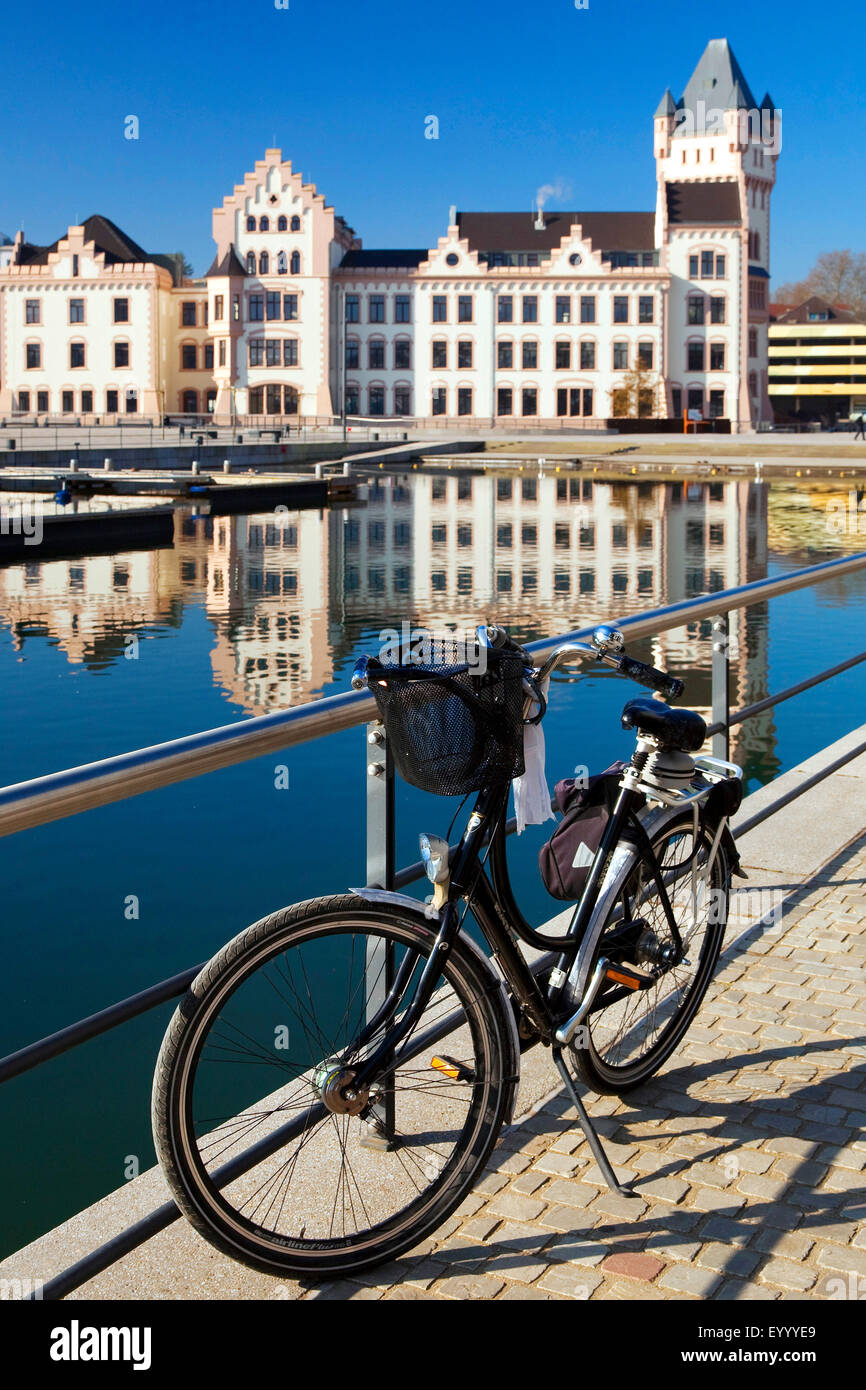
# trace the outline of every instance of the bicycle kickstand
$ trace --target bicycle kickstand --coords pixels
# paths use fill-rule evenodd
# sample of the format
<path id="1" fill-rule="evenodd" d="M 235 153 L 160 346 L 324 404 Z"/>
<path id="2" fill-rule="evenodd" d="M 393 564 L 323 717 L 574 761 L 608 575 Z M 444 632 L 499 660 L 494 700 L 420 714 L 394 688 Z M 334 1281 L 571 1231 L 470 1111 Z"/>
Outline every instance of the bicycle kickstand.
<path id="1" fill-rule="evenodd" d="M 570 1098 L 577 1112 L 578 1120 L 600 1170 L 610 1189 L 619 1195 L 630 1197 L 636 1196 L 632 1189 L 618 1180 L 606 1155 L 598 1133 L 578 1093 L 573 1079 L 568 1069 L 560 1047 L 554 1046 L 552 1052 L 554 1062 L 564 1082 Z"/>

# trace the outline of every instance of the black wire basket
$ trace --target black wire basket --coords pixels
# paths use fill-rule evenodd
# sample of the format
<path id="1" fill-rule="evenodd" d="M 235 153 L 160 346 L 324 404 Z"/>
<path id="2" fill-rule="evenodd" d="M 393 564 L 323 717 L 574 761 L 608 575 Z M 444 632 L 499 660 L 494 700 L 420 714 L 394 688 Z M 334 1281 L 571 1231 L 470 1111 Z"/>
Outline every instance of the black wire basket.
<path id="1" fill-rule="evenodd" d="M 436 642 L 436 660 L 387 665 L 371 657 L 367 667 L 368 683 L 378 707 L 397 770 L 405 782 L 436 795 L 462 795 L 508 781 L 524 772 L 523 735 L 523 659 L 518 655 L 481 647 L 474 656 L 463 645 Z"/>

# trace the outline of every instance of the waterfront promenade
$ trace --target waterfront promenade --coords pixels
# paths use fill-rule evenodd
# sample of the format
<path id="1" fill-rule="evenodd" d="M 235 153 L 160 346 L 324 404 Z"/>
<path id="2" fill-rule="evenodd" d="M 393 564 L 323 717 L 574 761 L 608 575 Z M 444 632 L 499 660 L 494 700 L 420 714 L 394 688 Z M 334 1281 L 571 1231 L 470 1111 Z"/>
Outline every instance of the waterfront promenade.
<path id="1" fill-rule="evenodd" d="M 823 1299 L 861 1296 L 866 1289 L 866 1195 L 866 754 L 862 754 L 740 839 L 748 879 L 734 897 L 720 970 L 685 1041 L 657 1078 L 625 1100 L 594 1098 L 589 1104 L 621 1177 L 633 1184 L 634 1198 L 615 1197 L 603 1186 L 548 1057 L 540 1047 L 525 1054 L 517 1121 L 503 1136 L 481 1184 L 454 1217 L 419 1249 L 356 1280 L 309 1287 L 256 1273 L 221 1256 L 180 1221 L 69 1295 L 73 1299 L 565 1299 Z M 167 1200 L 160 1171 L 151 1170 L 2 1263 L 0 1279 L 46 1280 Z M 739 823 L 866 740 L 866 725 L 745 800 Z"/>

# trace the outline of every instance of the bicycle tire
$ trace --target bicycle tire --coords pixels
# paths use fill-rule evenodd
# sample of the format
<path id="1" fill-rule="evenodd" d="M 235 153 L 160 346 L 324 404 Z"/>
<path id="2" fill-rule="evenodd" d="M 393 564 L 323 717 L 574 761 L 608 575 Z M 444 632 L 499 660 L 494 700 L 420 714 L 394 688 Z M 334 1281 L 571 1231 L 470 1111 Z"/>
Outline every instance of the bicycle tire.
<path id="1" fill-rule="evenodd" d="M 334 960 L 345 961 L 349 934 L 378 951 L 389 942 L 397 955 L 410 950 L 418 955 L 417 976 L 432 946 L 435 930 L 410 910 L 346 895 L 312 900 L 279 911 L 250 926 L 225 946 L 201 971 L 171 1021 L 159 1055 L 153 1086 L 153 1131 L 158 1155 L 180 1210 L 212 1245 L 235 1259 L 269 1273 L 312 1279 L 339 1277 L 379 1264 L 417 1245 L 440 1226 L 466 1196 L 487 1159 L 513 1103 L 517 1069 L 503 991 L 483 956 L 459 938 L 445 959 L 435 992 L 415 1036 L 450 1012 L 462 1011 L 460 1030 L 441 1046 L 449 1050 L 454 1037 L 472 1056 L 459 1061 L 472 1075 L 460 1083 L 425 1066 L 426 1056 L 393 1074 L 399 1139 L 386 1153 L 363 1148 L 359 1141 L 367 1123 L 359 1116 L 334 1116 L 317 1097 L 315 1064 L 340 1055 L 331 1045 L 349 1038 L 365 994 L 354 1000 L 349 969 L 349 1003 L 335 1031 L 329 1017 L 330 999 L 320 1008 L 309 991 L 321 979 L 333 994 Z M 301 1042 L 293 1042 L 289 1076 L 275 1092 L 269 1070 L 279 1065 L 260 1051 L 276 1015 L 262 1017 L 260 985 L 278 980 L 288 997 L 302 967 L 311 1008 L 295 993 Z M 282 1143 L 244 1175 L 224 1184 L 216 1173 L 231 1151 L 246 1137 L 283 1131 L 276 1118 L 301 1107 L 298 1097 L 325 1112 L 315 1124 L 308 1118 L 288 1156 Z M 196 1083 L 201 1071 L 205 1107 L 216 1097 L 221 1109 L 196 1116 Z M 250 1110 L 246 1092 L 263 1086 L 271 1106 Z M 280 1185 L 284 1187 L 273 1229 L 266 1228 Z M 207 1063 L 223 1060 L 236 1073 L 219 1073 Z M 325 1181 L 335 1171 L 333 1193 Z"/>
<path id="2" fill-rule="evenodd" d="M 707 918 L 700 942 L 700 954 L 689 981 L 684 981 L 685 971 L 691 968 L 689 962 L 661 975 L 655 988 L 630 994 L 607 1008 L 600 1007 L 589 1014 L 581 1045 L 571 1048 L 575 1067 L 580 1080 L 598 1094 L 625 1094 L 644 1083 L 655 1074 L 677 1047 L 696 1014 L 712 978 L 719 954 L 727 920 L 729 893 L 729 874 L 721 846 L 712 865 L 712 882 L 706 884 Z M 647 884 L 648 865 L 641 859 L 623 889 L 627 902 L 621 897 L 603 927 L 590 969 L 594 969 L 598 959 L 607 954 L 606 945 L 633 899 L 637 917 L 650 920 L 658 939 L 672 939 L 656 883 Z M 671 993 L 665 996 L 662 1007 L 671 1014 L 645 1052 L 629 1060 L 620 1050 L 618 1061 L 612 1059 L 618 1037 L 622 1040 L 639 1031 L 639 1005 L 646 999 L 645 1009 L 654 1006 L 650 996 L 655 994 L 655 1009 L 660 1012 L 658 990 L 664 980 L 674 981 L 675 990 L 682 989 L 681 1001 L 670 1012 Z M 676 882 L 676 866 L 665 853 L 665 845 L 692 834 L 694 825 L 691 811 L 667 823 L 652 839 L 653 849 L 661 865 Z M 698 854 L 707 852 L 711 841 L 705 828 L 698 827 Z M 682 931 L 685 925 L 674 894 L 672 904 L 678 928 Z M 614 986 L 608 986 L 596 1001 L 603 1004 L 604 992 L 614 994 Z M 644 962 L 633 960 L 639 970 L 646 970 Z M 645 874 L 641 899 L 640 873 Z M 690 940 L 698 933 L 695 921 Z"/>

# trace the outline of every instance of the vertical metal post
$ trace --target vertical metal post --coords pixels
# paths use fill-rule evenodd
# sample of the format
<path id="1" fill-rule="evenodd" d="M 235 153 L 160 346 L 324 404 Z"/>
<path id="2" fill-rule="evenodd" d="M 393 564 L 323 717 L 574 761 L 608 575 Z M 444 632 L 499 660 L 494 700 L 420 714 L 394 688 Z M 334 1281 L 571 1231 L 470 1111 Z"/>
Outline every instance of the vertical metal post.
<path id="1" fill-rule="evenodd" d="M 378 720 L 367 725 L 366 878 L 367 886 L 391 890 L 394 886 L 395 856 L 394 770 L 383 724 Z M 381 939 L 370 939 L 367 944 L 366 967 L 368 986 L 366 993 L 367 1018 L 372 1017 L 383 1004 L 394 978 L 394 946 Z M 395 1116 L 394 1093 L 388 1076 L 385 1101 L 374 1108 L 375 1122 L 367 1125 L 361 1141 L 365 1147 L 383 1150 L 389 1148 L 394 1134 Z"/>
<path id="2" fill-rule="evenodd" d="M 712 620 L 712 723 L 719 723 L 724 725 L 723 729 L 712 736 L 712 753 L 714 757 L 729 761 L 730 735 L 728 724 L 730 714 L 729 691 L 730 664 L 729 659 L 729 614 L 725 613 Z"/>

